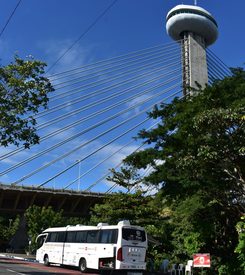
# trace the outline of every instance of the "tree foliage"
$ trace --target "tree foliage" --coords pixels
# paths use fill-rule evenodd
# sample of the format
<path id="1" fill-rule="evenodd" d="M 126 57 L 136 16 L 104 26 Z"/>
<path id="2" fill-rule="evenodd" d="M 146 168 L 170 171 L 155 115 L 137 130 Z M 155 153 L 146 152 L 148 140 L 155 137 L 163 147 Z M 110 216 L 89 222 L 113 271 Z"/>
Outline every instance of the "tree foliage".
<path id="1" fill-rule="evenodd" d="M 37 113 L 41 107 L 46 108 L 48 101 L 48 93 L 53 91 L 53 87 L 47 78 L 43 76 L 44 72 L 45 63 L 32 59 L 24 60 L 16 56 L 14 62 L 6 66 L 0 67 L 0 145 L 7 146 L 11 144 L 18 145 L 21 143 L 27 148 L 32 144 L 37 144 L 39 141 L 39 137 L 36 132 L 36 120 L 33 115 Z"/>
<path id="2" fill-rule="evenodd" d="M 239 241 L 235 251 L 239 255 L 238 258 L 240 262 L 244 272 L 245 274 L 245 217 L 244 215 L 238 223 L 236 227 L 239 235 Z"/>
<path id="3" fill-rule="evenodd" d="M 1 216 L 0 219 L 0 247 L 5 246 L 7 246 L 11 239 L 13 237 L 17 230 L 19 226 L 20 220 L 19 216 L 16 216 L 13 220 L 13 218 L 10 219 L 6 217 Z"/>
<path id="4" fill-rule="evenodd" d="M 152 200 L 150 197 L 146 197 L 139 191 L 134 194 L 129 194 L 119 193 L 110 195 L 106 198 L 102 204 L 96 204 L 92 209 L 91 221 L 94 225 L 100 222 L 106 222 L 110 224 L 117 224 L 121 220 L 130 220 L 131 223 L 137 225 L 142 225 L 153 224 L 155 223 L 154 218 L 154 213 L 157 213 L 158 209 L 152 204 Z M 147 215 L 150 211 L 153 215 L 151 216 Z"/>
<path id="5" fill-rule="evenodd" d="M 172 256 L 180 260 L 185 260 L 191 257 L 194 252 L 210 252 L 213 258 L 213 268 L 217 270 L 219 265 L 227 270 L 237 262 L 237 258 L 234 251 L 239 239 L 236 229 L 237 223 L 244 212 L 245 176 L 245 72 L 239 68 L 234 70 L 233 76 L 216 82 L 212 85 L 192 96 L 181 99 L 176 99 L 170 104 L 157 107 L 148 115 L 154 119 L 161 118 L 161 123 L 155 128 L 149 131 L 143 130 L 139 133 L 138 137 L 149 144 L 149 148 L 132 154 L 125 159 L 125 167 L 129 172 L 138 169 L 145 169 L 150 166 L 154 168 L 150 174 L 142 179 L 147 185 L 161 186 L 161 190 L 158 195 L 162 197 L 162 207 L 168 207 L 172 213 L 168 221 L 173 229 L 170 236 L 174 249 Z M 117 184 L 119 177 L 115 173 Z M 123 170 L 120 175 L 126 174 Z"/>
<path id="6" fill-rule="evenodd" d="M 55 227 L 71 225 L 82 224 L 86 224 L 86 219 L 79 217 L 65 217 L 62 210 L 60 211 L 56 211 L 50 206 L 46 207 L 42 207 L 34 205 L 28 208 L 25 212 L 25 218 L 26 218 L 28 234 L 31 239 L 31 250 L 35 250 L 36 246 L 36 245 L 35 241 L 37 236 L 44 230 L 50 227 Z"/>
<path id="7" fill-rule="evenodd" d="M 127 189 L 128 191 L 129 192 L 131 188 L 137 187 L 138 184 L 142 182 L 142 179 L 138 173 L 137 173 L 135 168 L 131 167 L 122 167 L 120 172 L 116 171 L 114 168 L 110 169 L 111 174 L 112 172 L 113 177 L 109 176 L 108 175 L 107 180 L 116 183 L 114 184 L 118 184 L 123 187 Z"/>
<path id="8" fill-rule="evenodd" d="M 25 216 L 27 224 L 28 234 L 31 239 L 32 247 L 35 248 L 35 241 L 37 236 L 44 230 L 50 227 L 55 227 L 63 225 L 63 222 L 62 211 L 58 212 L 55 212 L 50 206 L 48 207 L 42 207 L 34 205 L 30 207 L 25 211 Z"/>

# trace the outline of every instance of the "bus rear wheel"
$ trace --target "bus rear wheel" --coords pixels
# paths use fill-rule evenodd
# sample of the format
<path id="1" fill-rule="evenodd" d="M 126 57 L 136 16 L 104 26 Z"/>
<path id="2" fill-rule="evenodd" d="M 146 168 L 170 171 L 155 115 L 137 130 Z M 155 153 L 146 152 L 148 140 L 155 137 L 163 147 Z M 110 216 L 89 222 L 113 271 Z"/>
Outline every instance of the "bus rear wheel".
<path id="1" fill-rule="evenodd" d="M 85 259 L 83 257 L 81 260 L 80 258 L 79 266 L 79 270 L 82 272 L 87 272 L 87 264 Z"/>
<path id="2" fill-rule="evenodd" d="M 48 255 L 45 255 L 44 260 L 44 264 L 45 266 L 49 266 L 50 264 Z"/>

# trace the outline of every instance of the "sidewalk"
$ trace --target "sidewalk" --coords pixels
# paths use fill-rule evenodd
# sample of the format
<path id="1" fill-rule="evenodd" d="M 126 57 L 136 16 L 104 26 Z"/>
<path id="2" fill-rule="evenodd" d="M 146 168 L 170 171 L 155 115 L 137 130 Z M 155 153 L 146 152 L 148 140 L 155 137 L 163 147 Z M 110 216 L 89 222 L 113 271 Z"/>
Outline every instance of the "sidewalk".
<path id="1" fill-rule="evenodd" d="M 10 258 L 15 259 L 26 261 L 34 262 L 36 261 L 35 256 L 35 255 L 18 254 L 16 253 L 6 253 L 2 252 L 2 254 L 0 251 L 0 257 Z"/>

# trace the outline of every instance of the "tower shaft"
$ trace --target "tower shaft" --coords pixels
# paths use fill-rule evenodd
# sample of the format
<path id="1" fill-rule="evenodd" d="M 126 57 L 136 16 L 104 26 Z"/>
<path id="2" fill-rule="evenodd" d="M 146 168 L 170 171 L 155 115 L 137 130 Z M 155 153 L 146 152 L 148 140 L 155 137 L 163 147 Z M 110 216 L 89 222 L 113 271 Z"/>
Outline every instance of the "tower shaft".
<path id="1" fill-rule="evenodd" d="M 189 87 L 198 89 L 199 84 L 203 89 L 208 82 L 208 74 L 206 54 L 206 50 L 205 41 L 203 37 L 194 33 L 190 32 L 184 32 L 184 38 L 182 44 L 182 58 L 183 78 L 183 82 L 184 94 L 185 96 L 188 92 L 193 93 L 189 89 Z"/>

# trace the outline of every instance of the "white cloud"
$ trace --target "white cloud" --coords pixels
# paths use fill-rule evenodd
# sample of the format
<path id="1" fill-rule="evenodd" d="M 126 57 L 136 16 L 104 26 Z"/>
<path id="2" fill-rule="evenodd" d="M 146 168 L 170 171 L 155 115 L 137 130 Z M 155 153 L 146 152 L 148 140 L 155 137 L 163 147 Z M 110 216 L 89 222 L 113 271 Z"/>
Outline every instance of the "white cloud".
<path id="1" fill-rule="evenodd" d="M 74 42 L 70 38 L 65 40 L 61 40 L 59 41 L 55 40 L 43 41 L 38 43 L 38 46 L 44 53 L 49 66 L 51 66 L 60 58 L 58 62 L 51 71 L 51 73 L 67 71 L 68 70 L 73 69 L 88 63 L 93 59 L 90 53 L 93 47 L 94 46 L 84 47 L 80 46 L 82 45 L 76 44 L 73 48 L 69 49 Z M 64 56 L 61 58 L 59 57 Z"/>

